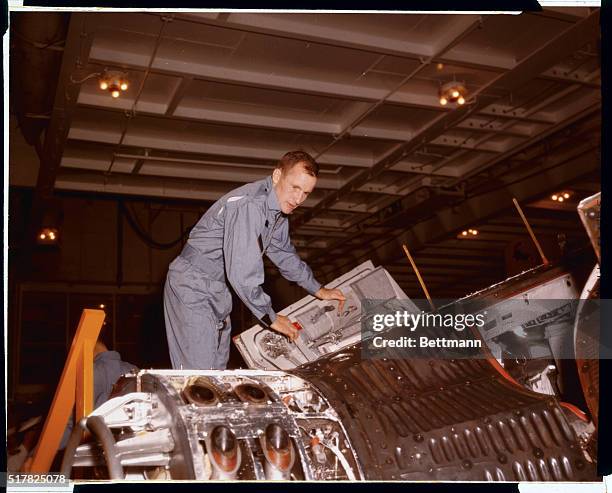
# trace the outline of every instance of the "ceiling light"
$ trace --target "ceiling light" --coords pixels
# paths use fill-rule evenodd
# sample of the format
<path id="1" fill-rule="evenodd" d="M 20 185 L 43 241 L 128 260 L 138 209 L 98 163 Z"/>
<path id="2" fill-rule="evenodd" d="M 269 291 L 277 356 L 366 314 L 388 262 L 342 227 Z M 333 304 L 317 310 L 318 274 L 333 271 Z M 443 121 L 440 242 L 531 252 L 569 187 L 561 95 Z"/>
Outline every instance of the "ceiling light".
<path id="1" fill-rule="evenodd" d="M 458 105 L 462 105 L 466 103 L 467 94 L 467 90 L 464 84 L 456 81 L 451 81 L 441 86 L 439 90 L 439 98 L 440 104 L 444 106 L 448 103 L 457 103 Z"/>
<path id="2" fill-rule="evenodd" d="M 119 71 L 110 71 L 106 70 L 101 76 L 99 80 L 99 86 L 101 90 L 109 92 L 113 98 L 117 98 L 120 96 L 122 91 L 126 91 L 129 86 L 129 80 L 126 73 Z"/>
<path id="3" fill-rule="evenodd" d="M 47 227 L 42 227 L 37 236 L 37 243 L 43 245 L 55 245 L 59 237 L 58 229 Z"/>
<path id="4" fill-rule="evenodd" d="M 105 308 L 105 304 L 100 304 L 99 307 L 100 309 L 104 309 Z"/>
<path id="5" fill-rule="evenodd" d="M 465 230 L 462 230 L 460 234 L 457 235 L 457 238 L 462 239 L 466 239 L 471 237 L 476 236 L 480 233 L 479 232 L 478 230 L 474 228 L 469 228 Z"/>
<path id="6" fill-rule="evenodd" d="M 565 200 L 569 200 L 572 195 L 572 191 L 562 191 L 564 192 L 559 192 L 551 195 L 551 199 L 554 201 L 560 202 L 564 202 Z"/>

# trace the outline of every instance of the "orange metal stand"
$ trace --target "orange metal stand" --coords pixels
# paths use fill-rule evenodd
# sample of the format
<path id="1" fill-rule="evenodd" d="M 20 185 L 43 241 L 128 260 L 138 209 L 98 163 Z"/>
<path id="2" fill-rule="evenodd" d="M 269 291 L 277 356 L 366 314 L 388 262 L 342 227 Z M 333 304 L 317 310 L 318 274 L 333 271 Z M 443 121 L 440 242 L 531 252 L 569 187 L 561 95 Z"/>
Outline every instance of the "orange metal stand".
<path id="1" fill-rule="evenodd" d="M 105 315 L 104 310 L 84 309 L 65 365 L 38 443 L 31 460 L 26 463 L 23 469 L 27 472 L 35 472 L 39 473 L 48 472 L 54 457 L 57 451 L 69 417 L 76 404 L 75 426 L 82 417 L 88 415 L 93 409 L 93 350 L 104 321 Z"/>

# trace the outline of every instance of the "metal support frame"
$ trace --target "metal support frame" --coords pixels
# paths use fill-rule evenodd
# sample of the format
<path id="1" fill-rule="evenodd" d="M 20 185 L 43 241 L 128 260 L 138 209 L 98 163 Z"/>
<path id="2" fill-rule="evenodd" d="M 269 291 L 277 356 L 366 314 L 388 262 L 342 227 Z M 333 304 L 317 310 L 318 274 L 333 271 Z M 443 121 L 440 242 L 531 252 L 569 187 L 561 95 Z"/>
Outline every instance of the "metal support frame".
<path id="1" fill-rule="evenodd" d="M 28 472 L 48 472 L 58 448 L 72 409 L 76 406 L 75 423 L 93 411 L 93 350 L 104 321 L 105 315 L 104 310 L 84 309 L 67 359 L 38 443 L 32 459 L 23 468 Z"/>

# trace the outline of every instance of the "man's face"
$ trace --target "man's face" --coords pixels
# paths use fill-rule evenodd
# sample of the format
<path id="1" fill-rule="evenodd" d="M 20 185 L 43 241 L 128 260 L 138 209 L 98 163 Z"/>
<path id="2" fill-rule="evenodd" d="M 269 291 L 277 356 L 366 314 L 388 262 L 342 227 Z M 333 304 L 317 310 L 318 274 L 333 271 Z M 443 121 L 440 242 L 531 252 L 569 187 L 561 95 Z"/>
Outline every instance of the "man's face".
<path id="1" fill-rule="evenodd" d="M 282 212 L 286 214 L 290 214 L 305 201 L 316 185 L 317 178 L 307 173 L 301 163 L 298 163 L 287 171 L 283 171 L 280 169 L 275 169 L 272 176 L 273 186 Z"/>

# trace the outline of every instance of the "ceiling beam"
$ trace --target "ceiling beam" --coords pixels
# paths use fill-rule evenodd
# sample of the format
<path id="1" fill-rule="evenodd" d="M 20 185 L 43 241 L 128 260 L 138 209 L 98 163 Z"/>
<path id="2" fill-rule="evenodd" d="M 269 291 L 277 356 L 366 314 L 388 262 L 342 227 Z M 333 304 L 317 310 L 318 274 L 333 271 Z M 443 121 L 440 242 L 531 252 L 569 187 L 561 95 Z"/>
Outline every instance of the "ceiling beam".
<path id="1" fill-rule="evenodd" d="M 404 107 L 431 110 L 441 113 L 450 113 L 452 109 L 441 107 L 434 89 L 423 92 L 403 91 L 388 95 L 388 91 L 382 88 L 370 87 L 358 87 L 352 84 L 291 76 L 283 76 L 268 72 L 259 72 L 255 70 L 231 69 L 218 65 L 203 63 L 182 65 L 180 70 L 169 68 L 175 61 L 163 60 L 152 65 L 151 73 L 182 78 L 187 77 L 192 79 L 237 85 L 248 88 L 261 88 L 300 94 L 371 103 L 375 103 L 384 98 L 387 103 Z M 536 115 L 529 117 L 500 111 L 494 115 L 498 118 L 540 123 L 550 122 Z M 89 63 L 93 70 L 116 64 L 112 56 L 105 51 L 104 58 L 92 59 Z M 143 71 L 146 67 L 144 63 L 122 61 L 116 68 L 134 71 Z M 490 114 L 484 109 L 485 116 Z"/>
<path id="2" fill-rule="evenodd" d="M 396 150 L 377 162 L 369 169 L 358 174 L 339 190 L 331 193 L 315 207 L 309 210 L 293 228 L 307 222 L 318 214 L 321 210 L 325 209 L 348 193 L 392 166 L 411 152 L 443 133 L 446 129 L 493 102 L 497 98 L 493 96 L 485 96 L 489 91 L 495 88 L 502 88 L 507 91 L 520 86 L 549 67 L 576 47 L 581 45 L 592 37 L 592 33 L 597 30 L 599 22 L 599 11 L 595 11 L 586 18 L 573 25 L 517 64 L 511 71 L 502 74 L 480 89 L 474 96 L 478 96 L 472 105 L 466 105 L 450 113 L 446 113 L 439 117 L 416 133 L 411 140 L 404 143 Z"/>
<path id="3" fill-rule="evenodd" d="M 38 229 L 41 225 L 47 205 L 52 198 L 64 148 L 70 127 L 79 89 L 79 84 L 72 81 L 76 71 L 86 63 L 86 59 L 80 58 L 87 55 L 91 41 L 91 36 L 83 36 L 84 15 L 76 12 L 71 14 L 58 80 L 51 117 L 45 133 L 44 141 L 40 155 L 40 164 L 30 213 L 27 244 L 29 249 L 33 246 Z"/>
<path id="4" fill-rule="evenodd" d="M 284 37 L 290 39 L 308 41 L 331 46 L 348 48 L 368 52 L 418 61 L 433 56 L 435 50 L 426 45 L 410 42 L 404 39 L 393 39 L 372 34 L 364 31 L 358 32 L 347 30 L 340 27 L 322 26 L 316 23 L 299 22 L 300 15 L 250 13 L 246 12 L 236 12 L 227 15 L 223 19 L 206 15 L 186 13 L 176 15 L 176 19 L 238 31 Z M 505 71 L 513 68 L 515 61 L 511 56 L 502 57 L 498 56 L 485 58 L 488 63 L 483 63 L 484 58 L 481 52 L 475 55 L 464 52 L 456 55 L 443 54 L 433 57 L 432 61 L 492 71 Z M 442 29 L 447 39 L 453 39 L 456 35 L 457 26 L 447 25 Z M 544 76 L 549 80 L 562 81 L 567 79 L 551 71 Z M 486 23 L 488 16 L 475 16 L 463 15 L 459 17 L 479 19 Z M 590 81 L 583 81 L 581 77 L 574 77 L 573 81 L 590 85 Z M 582 16 L 568 16 L 565 20 L 578 21 Z M 438 45 L 445 44 L 445 39 L 438 39 Z"/>
<path id="5" fill-rule="evenodd" d="M 313 18 L 318 14 L 266 14 L 242 12 L 234 12 L 223 20 L 214 19 L 196 14 L 178 14 L 176 19 L 245 32 L 278 36 L 289 39 L 312 42 L 337 47 L 349 48 L 372 53 L 408 58 L 418 61 L 422 58 L 430 57 L 434 54 L 429 45 L 411 42 L 404 39 L 392 39 L 388 37 L 378 36 L 365 30 L 357 31 L 350 29 L 343 29 L 341 24 L 337 27 L 320 25 L 315 22 L 304 22 L 307 17 Z M 444 28 L 453 36 L 452 31 L 457 28 L 451 22 Z M 466 15 L 460 17 L 479 19 L 477 15 Z"/>
<path id="6" fill-rule="evenodd" d="M 527 202 L 540 195 L 543 190 L 563 186 L 597 169 L 600 165 L 598 153 L 593 151 L 588 154 L 569 160 L 554 168 L 540 167 L 540 172 L 522 180 L 504 186 L 497 190 L 467 199 L 461 204 L 446 208 L 436 213 L 433 218 L 423 221 L 396 237 L 392 237 L 383 245 L 377 247 L 375 251 L 369 250 L 359 255 L 346 255 L 344 261 L 327 264 L 326 269 L 330 274 L 344 270 L 360 263 L 363 259 L 370 258 L 379 264 L 391 263 L 402 254 L 401 244 L 409 245 L 411 252 L 417 252 L 430 243 L 441 240 L 456 231 L 494 216 L 509 208 L 514 197 L 520 202 Z"/>

